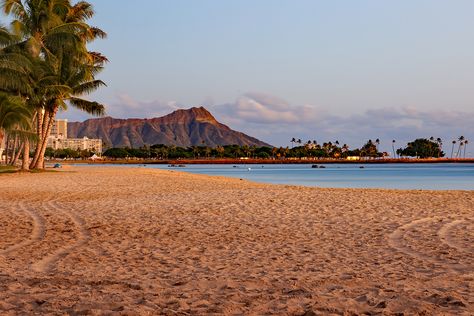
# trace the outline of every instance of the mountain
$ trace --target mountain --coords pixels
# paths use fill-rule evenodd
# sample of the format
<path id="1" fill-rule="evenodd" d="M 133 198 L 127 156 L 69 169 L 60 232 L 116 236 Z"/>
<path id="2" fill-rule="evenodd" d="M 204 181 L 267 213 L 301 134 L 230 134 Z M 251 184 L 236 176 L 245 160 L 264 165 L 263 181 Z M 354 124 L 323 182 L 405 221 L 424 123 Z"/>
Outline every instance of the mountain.
<path id="1" fill-rule="evenodd" d="M 80 138 L 84 137 L 95 138 L 101 138 L 107 146 L 120 147 L 131 147 L 136 148 L 145 145 L 163 144 L 170 145 L 183 146 L 181 147 L 204 145 L 208 146 L 227 145 L 270 146 L 270 145 L 257 139 L 240 132 L 232 130 L 227 126 L 218 122 L 204 107 L 194 108 L 179 110 L 162 117 L 149 119 L 117 119 L 110 117 L 91 119 L 81 122 L 72 122 L 68 123 L 68 137 L 73 138 Z"/>

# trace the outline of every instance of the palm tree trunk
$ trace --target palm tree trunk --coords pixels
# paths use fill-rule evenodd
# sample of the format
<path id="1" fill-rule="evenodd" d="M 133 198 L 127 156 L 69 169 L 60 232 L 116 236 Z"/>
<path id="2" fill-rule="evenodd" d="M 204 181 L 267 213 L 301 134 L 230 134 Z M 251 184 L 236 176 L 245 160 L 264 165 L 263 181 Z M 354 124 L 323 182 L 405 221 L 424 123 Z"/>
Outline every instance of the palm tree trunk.
<path id="1" fill-rule="evenodd" d="M 43 126 L 44 126 L 43 133 L 43 138 L 40 143 L 41 143 L 39 156 L 37 162 L 36 160 L 35 169 L 44 169 L 44 156 L 46 148 L 48 136 L 50 135 L 51 129 L 54 122 L 54 118 L 57 112 L 58 108 L 56 106 L 53 111 L 48 113 L 47 119 L 44 119 L 44 121 L 48 121 L 46 125 L 44 123 Z"/>
<path id="2" fill-rule="evenodd" d="M 454 149 L 454 145 L 453 143 L 452 148 L 451 158 L 453 158 Z"/>
<path id="3" fill-rule="evenodd" d="M 464 158 L 466 158 L 466 153 L 467 141 L 464 146 Z"/>
<path id="4" fill-rule="evenodd" d="M 14 139 L 13 146 L 11 154 L 10 165 L 12 165 L 13 166 L 16 162 L 17 158 L 17 150 L 19 139 L 17 134 Z M 19 153 L 21 151 L 19 150 L 18 150 Z"/>
<path id="5" fill-rule="evenodd" d="M 13 160 L 11 164 L 14 166 L 17 162 L 23 150 L 24 144 L 25 143 L 21 143 L 21 146 L 19 146 L 17 151 L 15 155 L 14 156 Z"/>
<path id="6" fill-rule="evenodd" d="M 24 171 L 28 171 L 29 169 L 29 164 L 30 144 L 28 139 L 25 139 L 23 149 L 23 154 L 22 165 L 21 169 Z"/>
<path id="7" fill-rule="evenodd" d="M 5 144 L 5 164 L 8 165 L 10 161 L 9 155 L 10 151 L 10 143 L 11 143 L 10 139 L 10 135 L 11 134 L 7 133 Z"/>
<path id="8" fill-rule="evenodd" d="M 1 128 L 0 131 L 0 148 L 1 148 L 3 140 L 4 140 L 5 134 Z M 0 152 L 0 162 L 1 164 L 1 160 L 3 153 L 1 150 Z M 4 152 L 6 150 L 6 148 L 3 148 Z M 5 163 L 6 161 L 6 156 L 5 158 Z M 5 153 L 6 155 L 6 152 Z"/>
<path id="9" fill-rule="evenodd" d="M 37 129 L 38 137 L 38 141 L 36 145 L 35 152 L 33 159 L 30 164 L 30 169 L 42 169 L 43 162 L 38 163 L 41 158 L 42 153 L 44 155 L 45 148 L 47 141 L 47 137 L 49 136 L 50 128 L 48 131 L 48 127 L 52 121 L 51 114 L 48 110 L 43 113 L 38 113 L 38 131 Z M 43 159 L 44 162 L 44 156 Z M 44 151 L 43 149 L 44 146 Z"/>
<path id="10" fill-rule="evenodd" d="M 40 147 L 42 139 L 43 131 L 43 125 L 44 121 L 45 113 L 41 113 L 43 112 L 39 110 L 36 113 L 36 122 L 37 126 L 36 131 L 38 138 L 35 148 L 35 153 L 32 160 L 30 164 L 30 169 L 34 168 L 39 157 L 40 151 Z"/>

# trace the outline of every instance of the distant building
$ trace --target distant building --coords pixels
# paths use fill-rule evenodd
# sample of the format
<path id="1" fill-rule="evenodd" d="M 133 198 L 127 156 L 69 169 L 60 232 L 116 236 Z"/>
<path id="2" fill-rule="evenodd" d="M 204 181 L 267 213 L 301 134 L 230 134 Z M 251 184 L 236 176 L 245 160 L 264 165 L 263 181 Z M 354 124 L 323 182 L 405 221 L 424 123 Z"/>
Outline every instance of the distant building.
<path id="1" fill-rule="evenodd" d="M 53 124 L 53 125 L 51 129 L 50 136 L 61 137 L 68 138 L 67 131 L 67 126 L 68 120 L 66 119 L 56 119 Z"/>
<path id="2" fill-rule="evenodd" d="M 87 137 L 79 138 L 67 138 L 67 119 L 64 120 L 55 120 L 52 127 L 50 135 L 47 141 L 47 147 L 50 147 L 56 150 L 59 149 L 66 149 L 66 148 L 74 150 L 88 150 L 101 155 L 103 147 L 101 139 L 91 139 Z"/>

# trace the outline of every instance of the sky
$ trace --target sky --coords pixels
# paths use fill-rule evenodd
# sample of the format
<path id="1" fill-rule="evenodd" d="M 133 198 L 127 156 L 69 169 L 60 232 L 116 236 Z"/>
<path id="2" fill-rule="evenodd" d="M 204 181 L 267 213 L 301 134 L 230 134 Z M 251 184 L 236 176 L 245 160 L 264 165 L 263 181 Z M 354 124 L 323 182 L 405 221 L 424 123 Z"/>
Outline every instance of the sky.
<path id="1" fill-rule="evenodd" d="M 90 23 L 108 32 L 108 38 L 91 44 L 91 49 L 104 53 L 111 60 L 100 77 L 109 86 L 88 97 L 107 105 L 107 114 L 114 117 L 154 117 L 167 114 L 176 109 L 203 105 L 222 123 L 277 146 L 288 146 L 292 137 L 321 142 L 337 140 L 352 147 L 359 147 L 369 139 L 381 139 L 381 149 L 390 151 L 393 138 L 399 148 L 417 137 L 441 137 L 446 145 L 461 135 L 473 141 L 467 152 L 474 156 L 474 0 L 410 0 L 390 1 L 368 0 L 258 0 L 221 1 L 217 0 L 142 0 L 138 1 L 88 0 L 95 6 L 96 15 Z M 59 115 L 72 121 L 90 118 L 76 111 L 68 111 Z"/>

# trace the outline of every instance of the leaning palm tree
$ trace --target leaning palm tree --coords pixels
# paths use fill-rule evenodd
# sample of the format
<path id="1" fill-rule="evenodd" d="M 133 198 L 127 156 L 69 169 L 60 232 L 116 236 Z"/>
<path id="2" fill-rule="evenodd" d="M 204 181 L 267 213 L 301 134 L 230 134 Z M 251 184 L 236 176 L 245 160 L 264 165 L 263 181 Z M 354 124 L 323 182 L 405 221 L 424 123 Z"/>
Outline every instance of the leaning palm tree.
<path id="1" fill-rule="evenodd" d="M 95 59 L 91 59 L 91 62 L 84 61 L 81 63 L 76 60 L 75 56 L 63 56 L 60 64 L 49 69 L 50 75 L 46 81 L 45 98 L 44 108 L 48 114 L 43 121 L 43 135 L 44 140 L 40 148 L 35 155 L 32 162 L 32 168 L 41 168 L 43 164 L 44 155 L 46 148 L 46 140 L 49 135 L 56 114 L 60 109 L 67 110 L 69 104 L 78 109 L 93 115 L 103 115 L 105 111 L 105 106 L 97 102 L 87 100 L 81 97 L 90 93 L 105 85 L 105 83 L 100 80 L 95 79 L 91 72 L 99 72 L 106 60 L 103 56 L 98 55 Z"/>
<path id="2" fill-rule="evenodd" d="M 28 126 L 30 123 L 30 112 L 29 112 L 20 98 L 10 96 L 2 92 L 0 95 L 0 147 L 3 142 L 4 137 L 6 132 L 15 134 L 15 132 L 19 126 Z"/>
<path id="3" fill-rule="evenodd" d="M 457 159 L 460 155 L 462 146 L 464 145 L 464 142 L 463 142 L 465 138 L 464 136 L 460 136 L 458 139 L 459 143 L 458 149 L 456 153 L 456 157 Z"/>
<path id="4" fill-rule="evenodd" d="M 98 114 L 103 113 L 103 106 L 94 102 L 90 102 L 77 97 L 91 92 L 103 83 L 95 81 L 95 75 L 101 70 L 106 59 L 101 55 L 87 50 L 87 44 L 97 38 L 102 38 L 106 36 L 102 30 L 90 26 L 85 22 L 92 17 L 94 13 L 90 4 L 84 1 L 72 5 L 70 0 L 1 0 L 2 6 L 5 13 L 13 17 L 12 28 L 19 39 L 18 46 L 23 48 L 32 57 L 48 64 L 50 70 L 48 79 L 42 84 L 48 87 L 41 91 L 45 93 L 34 99 L 40 101 L 35 104 L 36 131 L 39 139 L 36 146 L 35 155 L 32 162 L 32 168 L 42 168 L 46 142 L 57 112 L 61 108 L 65 108 L 66 101 L 80 109 L 87 110 L 91 113 Z"/>

